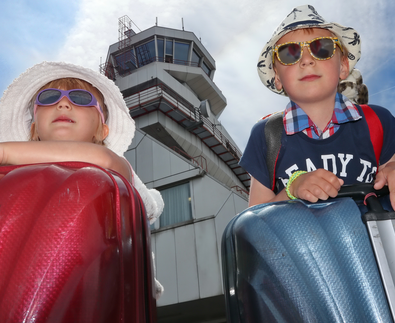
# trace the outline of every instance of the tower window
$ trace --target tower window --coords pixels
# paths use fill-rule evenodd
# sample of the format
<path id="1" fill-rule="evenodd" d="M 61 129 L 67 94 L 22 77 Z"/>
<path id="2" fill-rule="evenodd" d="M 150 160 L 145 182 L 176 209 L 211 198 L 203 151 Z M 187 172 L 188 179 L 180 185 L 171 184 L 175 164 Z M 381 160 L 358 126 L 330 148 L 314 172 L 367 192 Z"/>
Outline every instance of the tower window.
<path id="1" fill-rule="evenodd" d="M 205 62 L 203 62 L 201 66 L 205 73 L 209 76 L 210 76 L 211 70 Z"/>
<path id="2" fill-rule="evenodd" d="M 164 208 L 163 212 L 160 217 L 160 227 L 168 226 L 187 221 L 192 219 L 190 186 L 190 182 L 171 187 L 166 189 L 160 190 L 162 197 L 164 201 Z"/>
<path id="3" fill-rule="evenodd" d="M 157 41 L 157 47 L 158 52 L 157 54 L 159 63 L 160 62 L 164 62 L 164 39 L 162 39 L 158 38 Z"/>
<path id="4" fill-rule="evenodd" d="M 197 67 L 198 67 L 201 59 L 201 56 L 194 50 L 193 49 L 192 56 L 192 64 L 190 65 Z"/>
<path id="5" fill-rule="evenodd" d="M 174 63 L 176 64 L 185 65 L 189 65 L 188 58 L 190 45 L 187 43 L 175 42 L 175 52 Z"/>
<path id="6" fill-rule="evenodd" d="M 166 40 L 166 47 L 165 58 L 165 62 L 169 63 L 173 63 L 173 41 L 171 40 Z"/>
<path id="7" fill-rule="evenodd" d="M 156 60 L 155 45 L 154 40 L 153 40 L 137 47 L 136 48 L 136 52 L 139 65 L 139 66 L 143 66 L 148 64 Z"/>

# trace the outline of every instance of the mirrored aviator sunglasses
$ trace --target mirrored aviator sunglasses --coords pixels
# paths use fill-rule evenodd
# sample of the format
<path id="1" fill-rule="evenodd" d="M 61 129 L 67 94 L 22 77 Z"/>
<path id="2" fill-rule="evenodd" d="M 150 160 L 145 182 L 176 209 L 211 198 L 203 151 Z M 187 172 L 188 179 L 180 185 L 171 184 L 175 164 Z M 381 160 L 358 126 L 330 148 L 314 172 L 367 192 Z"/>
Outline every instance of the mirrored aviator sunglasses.
<path id="1" fill-rule="evenodd" d="M 101 116 L 102 122 L 105 123 L 104 118 L 103 111 L 95 96 L 88 91 L 80 89 L 65 90 L 50 88 L 41 91 L 37 94 L 35 102 L 34 114 L 35 116 L 36 112 L 37 106 L 48 106 L 53 105 L 59 102 L 63 97 L 67 97 L 69 101 L 75 105 L 83 107 L 96 107 Z"/>
<path id="2" fill-rule="evenodd" d="M 273 63 L 276 55 L 279 62 L 284 65 L 291 65 L 295 64 L 301 60 L 303 53 L 303 49 L 307 46 L 310 53 L 314 59 L 319 60 L 328 60 L 334 56 L 337 44 L 343 53 L 343 50 L 340 42 L 337 37 L 320 37 L 309 41 L 303 42 L 289 42 L 277 45 L 273 51 Z"/>

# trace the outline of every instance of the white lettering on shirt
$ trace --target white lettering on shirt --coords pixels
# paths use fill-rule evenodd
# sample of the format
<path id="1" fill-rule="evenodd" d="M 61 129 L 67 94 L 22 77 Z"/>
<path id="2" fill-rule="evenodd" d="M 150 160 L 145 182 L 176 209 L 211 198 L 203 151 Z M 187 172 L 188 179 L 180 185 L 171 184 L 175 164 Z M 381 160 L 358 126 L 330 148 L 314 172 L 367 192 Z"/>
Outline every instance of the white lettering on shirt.
<path id="1" fill-rule="evenodd" d="M 361 173 L 357 178 L 357 181 L 362 182 L 363 182 L 364 177 L 367 171 L 368 167 L 371 168 L 371 162 L 363 160 L 364 159 L 360 159 L 360 163 L 363 165 L 363 169 Z"/>
<path id="2" fill-rule="evenodd" d="M 348 166 L 353 167 L 358 166 L 350 163 L 354 158 L 353 154 L 338 153 L 337 157 L 333 154 L 321 155 L 322 164 L 318 168 L 323 168 L 337 175 L 337 167 L 340 167 L 340 165 L 336 163 L 338 158 L 341 166 L 339 177 L 347 178 L 348 175 L 347 170 Z M 363 168 L 360 174 L 355 181 L 369 183 L 373 181 L 374 175 L 377 171 L 377 167 L 372 167 L 372 163 L 368 161 L 364 160 L 360 158 L 360 164 Z M 297 164 L 293 164 L 293 165 L 286 169 L 285 172 L 288 178 L 279 177 L 285 187 L 293 172 L 299 170 L 299 166 Z M 306 164 L 305 170 L 309 173 L 318 169 L 310 158 L 305 158 Z"/>
<path id="3" fill-rule="evenodd" d="M 331 154 L 327 155 L 321 155 L 321 159 L 323 160 L 323 168 L 329 171 L 329 166 L 328 161 L 331 160 L 332 162 L 332 173 L 336 175 L 337 173 L 336 159 L 335 155 Z"/>
<path id="4" fill-rule="evenodd" d="M 292 174 L 292 173 L 297 170 L 299 169 L 297 165 L 295 164 L 293 165 L 286 170 L 285 172 L 290 178 Z"/>
<path id="5" fill-rule="evenodd" d="M 369 173 L 365 181 L 366 183 L 370 183 L 373 181 L 373 177 L 375 173 L 376 175 L 377 167 L 373 167 L 371 173 Z"/>
<path id="6" fill-rule="evenodd" d="M 339 175 L 339 176 L 343 177 L 347 177 L 346 167 L 349 162 L 349 161 L 353 159 L 353 155 L 349 154 L 346 154 L 346 159 L 344 159 L 345 154 L 339 153 L 338 156 L 340 161 L 342 165 L 342 169 Z"/>
<path id="7" fill-rule="evenodd" d="M 306 161 L 306 171 L 308 172 L 315 171 L 316 169 L 315 165 L 313 163 L 310 158 L 307 158 Z"/>

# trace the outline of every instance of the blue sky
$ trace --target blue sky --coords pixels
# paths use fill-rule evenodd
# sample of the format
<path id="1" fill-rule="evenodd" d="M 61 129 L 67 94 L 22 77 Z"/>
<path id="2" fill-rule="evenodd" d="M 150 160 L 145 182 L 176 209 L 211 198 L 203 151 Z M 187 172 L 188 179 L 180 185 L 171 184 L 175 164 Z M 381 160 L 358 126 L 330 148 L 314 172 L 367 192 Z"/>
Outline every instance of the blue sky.
<path id="1" fill-rule="evenodd" d="M 185 30 L 194 32 L 215 59 L 217 68 L 214 80 L 227 99 L 228 105 L 220 119 L 238 145 L 243 150 L 253 124 L 261 117 L 274 111 L 282 110 L 287 102 L 285 98 L 270 92 L 261 84 L 256 69 L 256 64 L 260 51 L 275 29 L 283 19 L 294 7 L 306 3 L 293 0 L 222 0 L 218 1 L 204 0 L 197 1 L 179 0 L 66 0 L 3 0 L 0 4 L 0 17 L 1 25 L 0 40 L 2 44 L 0 55 L 0 94 L 20 74 L 28 68 L 41 61 L 62 60 L 78 64 L 98 70 L 101 58 L 104 62 L 110 44 L 118 41 L 118 18 L 127 14 L 141 30 L 153 27 L 157 17 L 159 26 L 181 29 L 183 18 Z M 360 33 L 362 41 L 362 59 L 356 66 L 362 73 L 365 83 L 369 89 L 370 98 L 369 103 L 383 105 L 395 115 L 395 65 L 390 55 L 395 52 L 395 45 L 393 33 L 395 29 L 395 0 L 333 0 L 325 2 L 318 0 L 309 1 L 326 20 L 353 27 Z"/>
<path id="2" fill-rule="evenodd" d="M 0 39 L 2 50 L 0 56 L 0 91 L 2 93 L 12 80 L 29 67 L 36 63 L 45 59 L 49 60 L 56 57 L 58 51 L 64 41 L 70 26 L 75 23 L 75 17 L 74 13 L 78 10 L 78 5 L 77 1 L 53 1 L 8 0 L 0 2 L 0 16 L 1 26 Z"/>

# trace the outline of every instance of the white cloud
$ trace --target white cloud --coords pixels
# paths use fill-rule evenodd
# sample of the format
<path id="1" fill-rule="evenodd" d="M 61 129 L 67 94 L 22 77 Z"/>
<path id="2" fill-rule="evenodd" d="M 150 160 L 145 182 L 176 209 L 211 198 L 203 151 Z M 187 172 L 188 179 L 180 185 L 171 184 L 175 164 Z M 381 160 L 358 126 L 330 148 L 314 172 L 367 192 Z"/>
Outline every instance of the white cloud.
<path id="1" fill-rule="evenodd" d="M 264 41 L 269 38 L 276 25 L 288 10 L 284 10 L 278 18 L 277 11 L 278 3 L 270 3 L 266 4 L 259 0 L 249 1 L 234 0 L 217 2 L 206 0 L 194 2 L 180 0 L 132 2 L 125 0 L 118 1 L 116 6 L 110 1 L 103 0 L 99 1 L 85 0 L 81 2 L 75 26 L 70 30 L 65 43 L 59 53 L 58 59 L 86 66 L 97 70 L 101 58 L 105 59 L 109 46 L 118 40 L 118 18 L 127 14 L 142 30 L 153 26 L 158 18 L 158 25 L 173 28 L 181 29 L 183 19 L 185 30 L 194 32 L 217 62 L 217 68 L 216 75 L 214 80 L 227 98 L 229 106 L 221 118 L 225 125 L 229 125 L 228 129 L 242 149 L 245 144 L 252 124 L 267 111 L 280 108 L 274 103 L 264 109 L 262 105 L 264 89 L 260 82 L 256 72 L 256 63 L 259 53 Z M 240 110 L 243 111 L 244 128 L 240 131 L 231 131 L 237 127 L 240 120 Z M 269 22 L 273 23 L 268 27 Z"/>
<path id="2" fill-rule="evenodd" d="M 218 1 L 206 0 L 197 1 L 177 0 L 133 0 L 80 0 L 78 4 L 78 10 L 69 29 L 61 29 L 62 38 L 67 33 L 62 46 L 57 45 L 57 55 L 47 55 L 38 49 L 29 49 L 28 53 L 36 55 L 35 60 L 52 58 L 78 64 L 98 70 L 101 56 L 104 63 L 110 45 L 118 41 L 118 18 L 127 15 L 143 30 L 153 26 L 157 17 L 159 26 L 181 29 L 183 17 L 185 30 L 194 32 L 215 59 L 217 69 L 214 80 L 227 98 L 228 106 L 221 117 L 221 121 L 243 151 L 251 127 L 257 119 L 268 113 L 283 109 L 288 100 L 269 91 L 261 84 L 256 71 L 256 64 L 260 51 L 275 29 L 292 8 L 302 3 L 294 0 L 222 0 Z M 362 60 L 356 65 L 362 72 L 365 82 L 375 93 L 395 85 L 394 79 L 388 71 L 395 68 L 389 56 L 394 51 L 393 34 L 395 23 L 391 16 L 395 11 L 395 2 L 388 0 L 369 1 L 365 0 L 334 0 L 330 1 L 313 0 L 309 1 L 325 19 L 354 27 L 362 36 Z M 385 106 L 389 105 L 388 95 L 394 91 L 388 91 L 371 96 L 376 102 Z M 22 53 L 24 44 L 19 44 Z M 48 48 L 52 41 L 48 38 Z M 58 19 L 63 19 L 59 12 Z M 65 28 L 57 24 L 57 28 Z"/>

